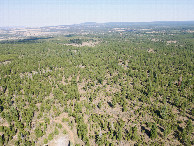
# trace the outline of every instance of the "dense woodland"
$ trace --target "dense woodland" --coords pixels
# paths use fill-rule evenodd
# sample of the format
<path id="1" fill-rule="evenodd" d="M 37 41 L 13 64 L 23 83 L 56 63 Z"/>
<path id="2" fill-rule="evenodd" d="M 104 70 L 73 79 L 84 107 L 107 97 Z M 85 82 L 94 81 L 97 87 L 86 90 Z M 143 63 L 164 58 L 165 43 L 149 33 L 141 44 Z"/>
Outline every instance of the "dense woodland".
<path id="1" fill-rule="evenodd" d="M 194 28 L 190 26 L 149 27 L 141 26 L 136 31 L 134 27 L 131 31 L 111 31 L 112 27 L 108 29 L 104 28 L 95 29 L 86 34 L 77 33 L 66 35 L 60 35 L 43 39 L 37 39 L 21 41 L 8 41 L 0 43 L 0 145 L 39 145 L 48 144 L 59 135 L 70 135 L 70 144 L 78 146 L 83 145 L 104 145 L 108 146 L 123 145 L 194 145 L 194 134 L 193 130 L 194 110 L 193 98 L 194 94 Z M 84 44 L 84 42 L 99 42 L 92 46 L 74 46 L 68 44 Z"/>

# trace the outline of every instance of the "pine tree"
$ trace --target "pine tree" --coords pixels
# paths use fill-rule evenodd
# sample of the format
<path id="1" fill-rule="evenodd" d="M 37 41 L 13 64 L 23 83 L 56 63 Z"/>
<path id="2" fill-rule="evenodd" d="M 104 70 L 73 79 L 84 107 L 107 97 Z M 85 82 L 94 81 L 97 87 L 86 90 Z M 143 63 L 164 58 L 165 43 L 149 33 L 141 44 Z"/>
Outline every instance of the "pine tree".
<path id="1" fill-rule="evenodd" d="M 157 138 L 157 127 L 155 123 L 152 125 L 151 131 L 150 138 L 153 139 Z"/>

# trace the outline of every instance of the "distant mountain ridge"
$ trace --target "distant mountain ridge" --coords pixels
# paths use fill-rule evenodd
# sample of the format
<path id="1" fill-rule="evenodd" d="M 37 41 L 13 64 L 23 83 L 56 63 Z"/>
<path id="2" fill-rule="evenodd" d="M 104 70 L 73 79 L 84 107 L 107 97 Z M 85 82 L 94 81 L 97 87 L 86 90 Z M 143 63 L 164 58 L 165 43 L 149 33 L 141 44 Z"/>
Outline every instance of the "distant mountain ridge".
<path id="1" fill-rule="evenodd" d="M 194 21 L 154 21 L 152 22 L 110 22 L 102 23 L 90 22 L 80 23 L 83 25 L 94 25 L 98 24 L 99 26 L 99 24 L 112 25 L 139 25 L 146 24 L 144 25 L 151 24 L 155 24 L 153 25 L 162 24 L 193 24 L 194 26 Z"/>
<path id="2" fill-rule="evenodd" d="M 194 21 L 154 21 L 152 22 L 107 22 L 103 23 L 91 22 L 86 22 L 78 24 L 68 25 L 60 25 L 63 26 L 96 26 L 94 25 L 99 26 L 133 26 L 137 25 L 138 26 L 143 25 L 141 26 L 150 25 L 173 25 L 177 26 L 182 25 L 194 25 Z"/>
<path id="3" fill-rule="evenodd" d="M 2 29 L 20 28 L 39 28 L 56 27 L 64 27 L 81 26 L 136 26 L 136 25 L 138 26 L 143 25 L 141 26 L 150 25 L 173 25 L 177 26 L 182 25 L 194 25 L 194 21 L 155 21 L 151 22 L 106 22 L 102 23 L 94 22 L 87 22 L 76 24 L 61 25 L 49 26 L 32 27 L 26 26 L 17 26 L 13 27 L 15 26 L 7 27 L 0 27 Z"/>

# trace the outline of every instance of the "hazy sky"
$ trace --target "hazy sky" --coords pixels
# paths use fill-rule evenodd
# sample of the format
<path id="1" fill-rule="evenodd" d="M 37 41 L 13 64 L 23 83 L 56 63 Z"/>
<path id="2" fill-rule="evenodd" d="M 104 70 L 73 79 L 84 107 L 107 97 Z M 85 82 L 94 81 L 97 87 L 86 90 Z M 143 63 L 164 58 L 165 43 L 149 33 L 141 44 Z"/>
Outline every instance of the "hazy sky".
<path id="1" fill-rule="evenodd" d="M 0 0 L 0 26 L 42 26 L 55 25 L 72 24 L 76 24 L 86 22 L 137 22 L 160 21 L 189 21 L 194 20 L 194 0 Z"/>

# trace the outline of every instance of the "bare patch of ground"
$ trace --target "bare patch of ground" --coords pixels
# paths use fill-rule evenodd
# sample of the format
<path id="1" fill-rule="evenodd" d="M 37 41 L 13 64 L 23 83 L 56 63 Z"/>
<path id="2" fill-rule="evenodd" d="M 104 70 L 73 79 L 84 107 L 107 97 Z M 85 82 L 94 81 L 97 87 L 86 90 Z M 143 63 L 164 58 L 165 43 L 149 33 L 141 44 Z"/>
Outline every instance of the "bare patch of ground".
<path id="1" fill-rule="evenodd" d="M 82 83 L 78 83 L 77 85 L 79 93 L 82 94 L 86 94 L 86 92 L 83 88 L 85 87 L 85 82 L 83 81 Z"/>
<path id="2" fill-rule="evenodd" d="M 174 43 L 175 44 L 178 42 L 176 41 L 167 41 L 167 45 Z"/>
<path id="3" fill-rule="evenodd" d="M 59 116 L 60 117 L 54 118 L 56 119 L 52 121 L 59 124 L 61 124 L 63 126 L 63 130 L 64 128 L 67 132 L 68 137 L 70 142 L 71 142 L 71 144 L 75 145 L 77 143 L 83 144 L 83 141 L 82 141 L 78 138 L 77 133 L 76 126 L 72 127 L 74 128 L 72 130 L 68 125 L 68 123 L 64 122 L 62 122 L 62 119 L 65 118 L 69 118 L 67 113 L 64 113 Z"/>
<path id="4" fill-rule="evenodd" d="M 154 53 L 156 52 L 152 49 L 150 49 L 149 48 L 148 53 Z"/>
<path id="5" fill-rule="evenodd" d="M 28 72 L 22 73 L 20 73 L 20 78 L 23 79 L 26 75 L 27 77 L 32 79 L 32 76 L 36 74 L 38 74 L 38 72 L 34 71 L 31 72 L 33 73 Z"/>
<path id="6" fill-rule="evenodd" d="M 48 146 L 68 146 L 70 142 L 69 140 L 69 136 L 67 135 L 60 135 L 53 140 L 48 143 Z"/>
<path id="7" fill-rule="evenodd" d="M 98 44 L 100 43 L 98 42 L 94 42 L 90 41 L 88 42 L 84 42 L 81 44 L 77 44 L 73 43 L 69 44 L 63 44 L 69 46 L 81 47 L 88 46 L 89 47 L 93 47 L 97 45 Z"/>
<path id="8" fill-rule="evenodd" d="M 151 40 L 151 41 L 156 42 L 160 41 L 160 39 L 154 39 L 156 38 L 152 39 Z"/>
<path id="9" fill-rule="evenodd" d="M 81 64 L 77 67 L 81 68 L 85 68 L 85 66 Z"/>
<path id="10" fill-rule="evenodd" d="M 3 61 L 5 62 L 0 62 L 0 66 L 1 64 L 6 65 L 11 63 L 11 61 Z"/>
<path id="11" fill-rule="evenodd" d="M 6 119 L 5 121 L 4 119 L 0 117 L 0 126 L 5 126 L 9 127 L 9 124 Z"/>

